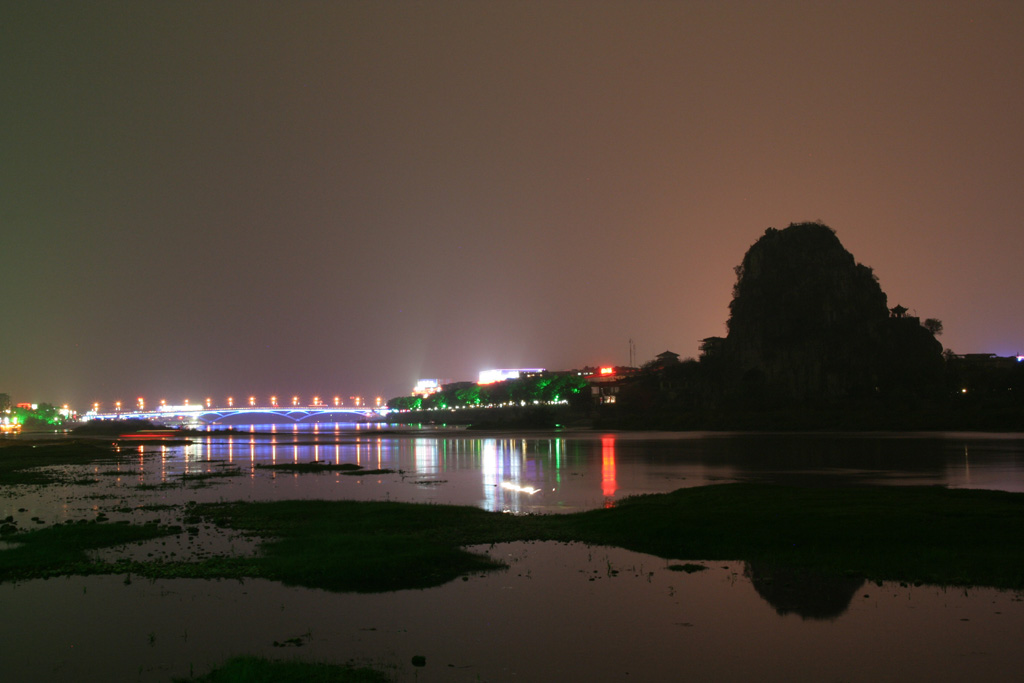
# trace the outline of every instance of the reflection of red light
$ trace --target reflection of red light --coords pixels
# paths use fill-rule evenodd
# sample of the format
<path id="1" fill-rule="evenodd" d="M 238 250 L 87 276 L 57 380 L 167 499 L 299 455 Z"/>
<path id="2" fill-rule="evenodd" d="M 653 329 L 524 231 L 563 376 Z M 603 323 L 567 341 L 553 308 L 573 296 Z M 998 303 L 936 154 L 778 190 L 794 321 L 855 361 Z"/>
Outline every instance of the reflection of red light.
<path id="1" fill-rule="evenodd" d="M 602 442 L 602 493 L 607 498 L 612 498 L 617 490 L 616 473 L 615 448 L 615 436 L 603 436 L 601 440 Z"/>
<path id="2" fill-rule="evenodd" d="M 599 370 L 599 374 L 604 375 L 610 375 L 614 374 L 614 368 L 612 367 L 601 367 Z"/>

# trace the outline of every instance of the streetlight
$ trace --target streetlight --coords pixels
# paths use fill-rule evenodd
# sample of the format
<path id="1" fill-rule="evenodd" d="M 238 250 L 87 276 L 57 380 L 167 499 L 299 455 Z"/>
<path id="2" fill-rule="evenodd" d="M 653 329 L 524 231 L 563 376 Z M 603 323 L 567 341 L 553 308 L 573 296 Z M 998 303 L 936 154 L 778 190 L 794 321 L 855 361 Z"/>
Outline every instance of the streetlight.
<path id="1" fill-rule="evenodd" d="M 100 404 L 98 402 L 94 402 L 93 404 L 93 408 L 94 412 L 99 412 L 99 408 Z"/>
<path id="2" fill-rule="evenodd" d="M 115 404 L 115 412 L 120 412 L 121 406 L 121 401 L 116 401 Z"/>
<path id="3" fill-rule="evenodd" d="M 276 408 L 278 405 L 278 400 L 276 396 L 271 396 L 271 405 Z"/>
<path id="4" fill-rule="evenodd" d="M 212 406 L 212 402 L 211 398 L 208 397 L 205 402 L 206 403 L 206 407 L 209 408 Z"/>
<path id="5" fill-rule="evenodd" d="M 321 405 L 320 398 L 319 396 L 314 396 L 313 401 L 313 406 L 317 406 Z"/>
<path id="6" fill-rule="evenodd" d="M 252 407 L 256 406 L 255 405 L 255 398 L 254 396 L 250 396 L 249 399 L 249 405 Z"/>
<path id="7" fill-rule="evenodd" d="M 292 403 L 293 406 L 297 406 L 298 404 L 298 396 L 293 396 Z"/>
<path id="8" fill-rule="evenodd" d="M 335 396 L 333 400 L 333 403 L 336 407 L 341 405 L 340 398 L 341 397 Z"/>
<path id="9" fill-rule="evenodd" d="M 136 400 L 138 400 L 138 407 L 139 411 L 144 411 L 145 405 L 145 403 L 143 397 L 140 397 Z"/>
<path id="10" fill-rule="evenodd" d="M 227 401 L 228 407 L 233 407 L 233 397 L 228 396 Z"/>

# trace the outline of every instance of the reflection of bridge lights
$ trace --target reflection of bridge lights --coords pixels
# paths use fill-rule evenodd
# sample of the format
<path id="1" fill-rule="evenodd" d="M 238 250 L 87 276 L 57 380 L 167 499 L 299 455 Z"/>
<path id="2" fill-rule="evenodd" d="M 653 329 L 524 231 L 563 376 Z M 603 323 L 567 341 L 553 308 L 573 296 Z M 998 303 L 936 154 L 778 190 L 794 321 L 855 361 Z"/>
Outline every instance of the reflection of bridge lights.
<path id="1" fill-rule="evenodd" d="M 536 488 L 521 486 L 509 481 L 502 483 L 502 488 L 532 495 L 541 490 Z"/>

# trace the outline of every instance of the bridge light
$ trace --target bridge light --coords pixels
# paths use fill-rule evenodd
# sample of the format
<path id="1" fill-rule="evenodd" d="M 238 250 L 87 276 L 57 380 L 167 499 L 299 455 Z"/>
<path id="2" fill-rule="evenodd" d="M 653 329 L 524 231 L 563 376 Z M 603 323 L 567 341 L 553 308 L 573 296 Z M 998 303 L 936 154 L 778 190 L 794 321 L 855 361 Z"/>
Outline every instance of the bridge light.
<path id="1" fill-rule="evenodd" d="M 227 400 L 228 407 L 233 407 L 233 397 L 228 397 Z"/>
<path id="2" fill-rule="evenodd" d="M 250 407 L 255 406 L 255 397 L 251 396 L 249 398 L 249 405 L 252 406 Z"/>

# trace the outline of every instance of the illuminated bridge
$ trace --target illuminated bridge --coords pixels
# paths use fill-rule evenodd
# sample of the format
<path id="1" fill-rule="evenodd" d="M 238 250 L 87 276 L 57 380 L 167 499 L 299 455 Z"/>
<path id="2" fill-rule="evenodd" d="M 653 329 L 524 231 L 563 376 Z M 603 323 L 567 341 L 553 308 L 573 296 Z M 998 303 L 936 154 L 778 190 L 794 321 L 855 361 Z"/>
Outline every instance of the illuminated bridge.
<path id="1" fill-rule="evenodd" d="M 123 411 L 99 413 L 93 412 L 86 413 L 84 417 L 89 420 L 142 419 L 157 421 L 175 420 L 211 424 L 253 424 L 290 422 L 295 423 L 373 421 L 381 420 L 391 411 L 386 408 L 317 406 L 295 407 L 253 407 L 211 408 L 198 405 L 167 407 L 155 410 Z"/>

